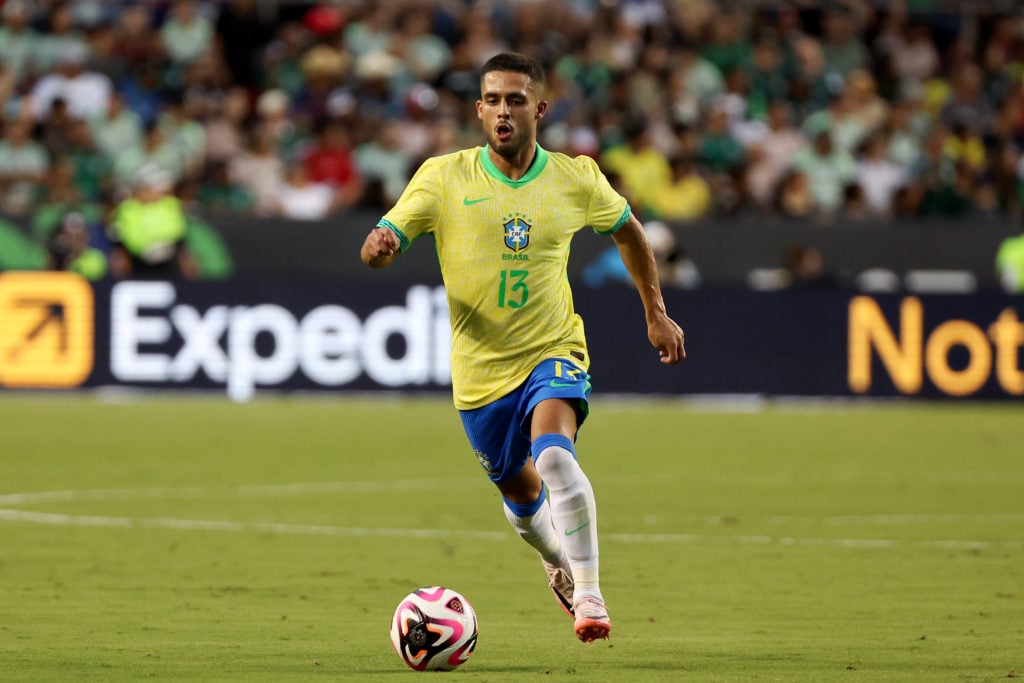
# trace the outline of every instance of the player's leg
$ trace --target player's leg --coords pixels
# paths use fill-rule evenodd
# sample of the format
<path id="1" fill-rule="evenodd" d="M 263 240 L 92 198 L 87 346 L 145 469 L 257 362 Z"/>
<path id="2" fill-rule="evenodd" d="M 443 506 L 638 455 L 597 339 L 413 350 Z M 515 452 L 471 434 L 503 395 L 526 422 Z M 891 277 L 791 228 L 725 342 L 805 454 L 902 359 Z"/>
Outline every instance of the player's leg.
<path id="1" fill-rule="evenodd" d="M 530 457 L 530 442 L 527 434 L 523 433 L 519 409 L 520 391 L 514 393 L 482 408 L 460 412 L 464 427 L 471 444 L 486 473 L 502 494 L 504 514 L 519 536 L 538 552 L 547 575 L 549 584 L 561 608 L 572 616 L 572 574 L 559 538 L 554 529 L 543 482 Z"/>
<path id="2" fill-rule="evenodd" d="M 573 578 L 566 554 L 554 526 L 543 482 L 532 461 L 528 457 L 518 474 L 510 480 L 496 483 L 503 498 L 506 518 L 522 539 L 537 551 L 541 558 L 550 587 L 559 605 L 568 615 L 573 616 Z"/>
<path id="3" fill-rule="evenodd" d="M 579 417 L 572 403 L 562 398 L 550 398 L 541 401 L 534 407 L 531 424 L 532 448 L 537 470 L 548 489 L 554 527 L 566 551 L 574 580 L 574 609 L 576 620 L 575 629 L 578 637 L 586 642 L 608 637 L 611 627 L 599 585 L 599 560 L 596 501 L 591 483 L 577 461 L 573 441 L 577 430 Z"/>

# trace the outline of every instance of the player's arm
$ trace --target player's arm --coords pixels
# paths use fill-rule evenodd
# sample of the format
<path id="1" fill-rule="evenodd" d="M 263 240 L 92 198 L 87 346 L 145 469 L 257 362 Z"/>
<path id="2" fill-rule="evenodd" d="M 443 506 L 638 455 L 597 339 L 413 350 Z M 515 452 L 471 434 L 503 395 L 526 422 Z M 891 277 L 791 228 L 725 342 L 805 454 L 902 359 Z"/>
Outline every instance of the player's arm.
<path id="1" fill-rule="evenodd" d="M 629 272 L 642 299 L 648 328 L 648 337 L 653 346 L 658 349 L 663 363 L 675 364 L 685 358 L 684 335 L 681 327 L 670 318 L 667 314 L 660 287 L 656 263 L 642 226 L 638 219 L 631 214 L 629 218 L 612 236 L 618 248 L 621 257 Z"/>
<path id="2" fill-rule="evenodd" d="M 371 268 L 377 269 L 385 267 L 391 264 L 400 252 L 400 244 L 397 236 L 389 227 L 375 227 L 367 236 L 362 246 L 360 254 L 362 261 Z"/>

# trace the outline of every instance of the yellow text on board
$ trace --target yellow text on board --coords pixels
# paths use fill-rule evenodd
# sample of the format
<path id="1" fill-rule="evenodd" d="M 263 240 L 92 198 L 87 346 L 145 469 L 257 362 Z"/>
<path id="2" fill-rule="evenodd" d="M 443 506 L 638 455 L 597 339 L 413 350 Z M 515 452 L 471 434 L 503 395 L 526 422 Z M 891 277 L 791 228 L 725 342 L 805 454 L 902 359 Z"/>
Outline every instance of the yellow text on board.
<path id="1" fill-rule="evenodd" d="M 993 375 L 1001 389 L 1011 396 L 1024 396 L 1024 376 L 1019 363 L 1019 350 L 1024 344 L 1024 327 L 1014 309 L 1006 308 L 985 329 L 970 320 L 955 319 L 942 322 L 926 338 L 924 322 L 924 307 L 921 300 L 915 297 L 906 297 L 901 301 L 898 334 L 890 326 L 877 302 L 872 297 L 858 296 L 851 300 L 848 311 L 848 385 L 856 393 L 866 393 L 872 385 L 872 353 L 876 352 L 892 382 L 901 393 L 911 395 L 921 391 L 925 374 L 940 391 L 951 396 L 969 396 L 979 391 Z M 964 347 L 968 359 L 963 368 L 950 367 L 949 354 L 954 347 Z"/>

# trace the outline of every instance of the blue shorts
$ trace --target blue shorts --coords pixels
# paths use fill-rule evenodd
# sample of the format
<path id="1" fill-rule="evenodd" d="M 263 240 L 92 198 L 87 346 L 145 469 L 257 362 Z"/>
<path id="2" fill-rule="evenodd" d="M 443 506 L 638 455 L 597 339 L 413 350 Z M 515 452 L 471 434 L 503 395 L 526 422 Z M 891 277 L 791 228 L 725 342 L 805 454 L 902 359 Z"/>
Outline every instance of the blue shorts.
<path id="1" fill-rule="evenodd" d="M 486 473 L 493 482 L 502 483 L 514 478 L 520 471 L 531 453 L 530 424 L 533 410 L 539 402 L 552 398 L 566 399 L 576 410 L 578 427 L 582 424 L 589 412 L 588 398 L 591 391 L 590 376 L 571 361 L 559 358 L 546 360 L 537 365 L 523 384 L 507 395 L 481 408 L 459 411 L 470 444 Z"/>

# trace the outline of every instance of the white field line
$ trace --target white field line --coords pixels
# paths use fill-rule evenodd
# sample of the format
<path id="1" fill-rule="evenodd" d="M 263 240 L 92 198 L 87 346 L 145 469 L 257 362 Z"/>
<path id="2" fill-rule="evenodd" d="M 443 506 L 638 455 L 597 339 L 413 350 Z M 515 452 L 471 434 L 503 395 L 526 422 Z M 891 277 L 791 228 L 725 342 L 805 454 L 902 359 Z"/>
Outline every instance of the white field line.
<path id="1" fill-rule="evenodd" d="M 421 490 L 438 490 L 446 486 L 465 486 L 468 482 L 479 483 L 480 478 L 439 480 L 420 479 L 381 481 L 338 481 L 258 485 L 241 485 L 230 487 L 154 487 L 150 488 L 71 490 L 0 494 L 0 505 L 24 505 L 55 502 L 86 501 L 111 501 L 149 499 L 198 499 L 216 497 L 263 497 L 347 493 L 372 493 L 403 492 Z"/>
<path id="2" fill-rule="evenodd" d="M 259 522 L 238 522 L 211 520 L 197 520 L 162 518 L 143 518 L 92 516 L 45 513 L 31 511 L 0 509 L 0 520 L 24 522 L 49 525 L 122 528 L 161 529 L 239 532 L 256 532 L 298 535 L 312 535 L 358 537 L 379 537 L 425 539 L 460 537 L 481 540 L 503 540 L 509 535 L 502 532 L 467 530 L 406 529 L 325 526 Z"/>
<path id="3" fill-rule="evenodd" d="M 942 524 L 963 523 L 996 524 L 1024 524 L 1024 513 L 907 513 L 901 514 L 827 515 L 823 516 L 772 515 L 743 517 L 742 519 L 726 515 L 714 515 L 673 517 L 672 522 L 677 525 L 684 524 L 716 527 L 733 526 L 739 522 L 764 524 L 774 526 L 788 526 L 804 524 L 817 524 L 829 526 L 867 525 L 886 526 Z M 648 517 L 653 524 L 663 520 L 657 515 Z"/>
<path id="4" fill-rule="evenodd" d="M 163 518 L 140 518 L 65 514 L 0 508 L 0 521 L 64 526 L 274 533 L 278 534 L 423 539 L 458 537 L 479 540 L 505 540 L 510 533 L 494 531 L 382 528 Z M 0 505 L 22 505 L 57 502 L 157 499 L 190 499 L 226 496 L 249 497 L 343 493 L 372 493 L 432 490 L 471 480 L 438 480 L 415 479 L 384 481 L 344 481 L 223 487 L 187 487 L 75 490 L 0 494 Z M 694 544 L 763 545 L 884 549 L 913 547 L 952 550 L 1023 549 L 1023 541 L 857 539 L 839 538 L 800 538 L 787 536 L 720 534 L 605 533 L 601 538 L 611 542 L 653 544 Z M 772 524 L 821 523 L 829 525 L 860 524 L 884 525 L 946 523 L 969 521 L 985 523 L 1024 523 L 1024 513 L 986 514 L 915 514 L 827 516 L 823 517 L 769 516 L 749 519 Z M 681 521 L 721 527 L 736 522 L 724 516 L 693 516 Z"/>
<path id="5" fill-rule="evenodd" d="M 346 494 L 368 494 L 425 490 L 436 491 L 447 487 L 472 485 L 480 483 L 480 478 L 440 479 L 417 479 L 378 481 L 338 481 L 210 487 L 150 487 L 144 488 L 67 490 L 0 494 L 0 505 L 15 506 L 50 503 L 85 501 L 116 501 L 139 500 L 273 497 L 278 496 Z M 920 513 L 812 516 L 776 515 L 745 517 L 739 521 L 781 526 L 797 524 L 850 525 L 913 525 L 944 524 L 970 522 L 988 524 L 1024 524 L 1024 512 L 1018 513 Z M 735 525 L 738 519 L 729 515 L 672 517 L 673 524 L 699 525 L 717 527 Z M 661 521 L 658 516 L 650 516 L 653 522 Z"/>

